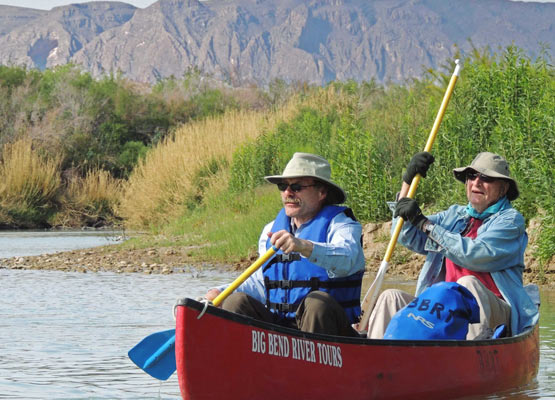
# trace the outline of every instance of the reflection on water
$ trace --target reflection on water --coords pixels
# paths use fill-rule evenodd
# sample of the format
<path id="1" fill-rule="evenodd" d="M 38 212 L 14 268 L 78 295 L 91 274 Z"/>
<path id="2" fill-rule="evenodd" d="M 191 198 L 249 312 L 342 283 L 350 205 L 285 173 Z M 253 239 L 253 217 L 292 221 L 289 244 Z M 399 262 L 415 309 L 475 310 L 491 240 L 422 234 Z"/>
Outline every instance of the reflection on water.
<path id="1" fill-rule="evenodd" d="M 541 302 L 542 300 L 540 322 L 540 362 L 538 378 L 539 382 L 536 392 L 545 398 L 555 399 L 555 290 L 545 291 L 542 291 Z"/>
<path id="2" fill-rule="evenodd" d="M 122 231 L 103 231 L 0 231 L 0 258 L 8 258 L 16 256 L 31 256 L 93 247 L 117 243 L 123 240 Z"/>
<path id="3" fill-rule="evenodd" d="M 540 361 L 537 378 L 525 386 L 488 396 L 466 398 L 463 400 L 479 400 L 486 399 L 490 400 L 513 399 L 555 399 L 555 291 L 551 290 L 541 290 L 540 341 Z"/>
<path id="4" fill-rule="evenodd" d="M 192 268 L 184 274 L 162 275 L 96 273 L 85 274 L 48 271 L 0 270 L 0 292 L 3 302 L 0 312 L 0 399 L 75 399 L 92 398 L 115 399 L 180 399 L 176 373 L 165 383 L 155 380 L 134 365 L 127 357 L 127 351 L 148 335 L 174 327 L 174 321 L 171 312 L 174 301 L 181 296 L 195 297 L 204 293 L 207 288 L 230 281 L 235 277 L 215 271 L 198 271 Z M 493 399 L 518 398 L 543 399 L 551 398 L 555 392 L 555 291 L 543 291 L 542 295 L 541 342 L 541 356 L 538 377 L 530 386 L 484 398 Z M 411 290 L 411 284 L 401 284 L 405 290 Z"/>

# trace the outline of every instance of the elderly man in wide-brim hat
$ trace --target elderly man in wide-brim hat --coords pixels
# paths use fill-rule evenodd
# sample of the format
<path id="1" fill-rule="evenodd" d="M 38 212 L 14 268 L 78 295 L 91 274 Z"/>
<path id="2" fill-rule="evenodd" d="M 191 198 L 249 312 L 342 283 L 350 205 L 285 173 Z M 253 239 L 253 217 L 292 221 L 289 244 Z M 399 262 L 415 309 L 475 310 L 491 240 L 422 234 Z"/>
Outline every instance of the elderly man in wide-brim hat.
<path id="1" fill-rule="evenodd" d="M 266 225 L 262 232 L 259 243 L 259 253 L 263 254 L 272 246 L 278 249 L 276 256 L 249 278 L 223 302 L 222 307 L 227 310 L 270 322 L 306 331 L 346 336 L 358 336 L 352 325 L 360 317 L 360 296 L 362 276 L 364 269 L 364 259 L 361 243 L 362 226 L 355 219 L 350 209 L 337 205 L 347 200 L 344 190 L 331 180 L 331 167 L 327 160 L 315 154 L 295 153 L 281 174 L 265 177 L 266 181 L 276 185 L 280 192 L 283 207 L 274 220 Z M 206 298 L 212 300 L 225 286 L 208 291 Z"/>
<path id="2" fill-rule="evenodd" d="M 403 184 L 396 203 L 391 204 L 394 215 L 393 230 L 400 216 L 405 222 L 398 241 L 411 250 L 427 256 L 417 281 L 416 296 L 435 283 L 443 281 L 458 283 L 468 289 L 475 297 L 480 308 L 480 323 L 469 324 L 467 339 L 488 338 L 498 328 L 496 335 L 515 335 L 536 323 L 538 318 L 538 309 L 523 288 L 524 253 L 528 242 L 524 218 L 510 203 L 519 196 L 517 183 L 510 173 L 507 161 L 499 155 L 488 152 L 479 153 L 469 166 L 453 169 L 456 180 L 465 183 L 468 205 L 454 205 L 446 210 L 430 216 L 423 215 L 416 201 L 407 197 L 412 180 L 417 173 L 424 177 L 434 160 L 431 154 L 424 152 L 413 155 L 403 176 Z M 389 322 L 396 311 L 413 301 L 414 297 L 399 290 L 390 290 L 381 294 L 371 315 L 368 330 L 368 338 L 382 338 Z"/>

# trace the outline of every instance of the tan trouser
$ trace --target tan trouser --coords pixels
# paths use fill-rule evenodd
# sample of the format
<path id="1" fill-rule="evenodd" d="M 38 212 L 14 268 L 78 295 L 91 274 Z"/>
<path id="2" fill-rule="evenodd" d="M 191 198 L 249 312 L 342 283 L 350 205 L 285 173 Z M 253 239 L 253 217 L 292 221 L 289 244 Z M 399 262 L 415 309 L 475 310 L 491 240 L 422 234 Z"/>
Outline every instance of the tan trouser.
<path id="1" fill-rule="evenodd" d="M 383 339 L 386 329 L 393 316 L 401 309 L 411 302 L 415 297 L 403 291 L 396 289 L 388 289 L 381 293 L 376 302 L 373 310 L 370 316 L 367 334 L 367 337 L 373 339 Z"/>
<path id="2" fill-rule="evenodd" d="M 480 323 L 470 324 L 467 336 L 467 340 L 479 339 L 490 337 L 493 329 L 501 324 L 505 324 L 510 331 L 511 308 L 505 301 L 500 299 L 496 296 L 488 289 L 474 276 L 466 276 L 461 278 L 457 281 L 460 285 L 466 287 L 475 297 L 480 309 Z M 415 297 L 405 292 L 395 289 L 387 289 L 378 298 L 375 306 L 370 316 L 367 337 L 374 339 L 382 339 L 386 329 L 393 316 L 398 311 L 412 301 Z"/>
<path id="3" fill-rule="evenodd" d="M 509 304 L 496 296 L 481 283 L 478 278 L 471 276 L 466 276 L 461 278 L 456 282 L 468 289 L 475 297 L 480 309 L 480 323 L 470 324 L 467 336 L 467 340 L 486 338 L 491 336 L 492 332 L 498 325 L 505 324 L 508 331 L 508 335 L 511 335 L 510 327 L 511 325 L 511 308 Z"/>

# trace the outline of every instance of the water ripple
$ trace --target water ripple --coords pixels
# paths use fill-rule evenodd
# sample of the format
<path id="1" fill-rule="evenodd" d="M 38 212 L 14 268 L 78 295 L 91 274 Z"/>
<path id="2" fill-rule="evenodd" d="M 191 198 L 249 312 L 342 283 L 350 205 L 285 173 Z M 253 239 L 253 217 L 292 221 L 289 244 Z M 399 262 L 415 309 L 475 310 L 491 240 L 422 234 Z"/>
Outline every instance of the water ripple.
<path id="1" fill-rule="evenodd" d="M 205 272 L 202 279 L 195 278 L 191 273 L 171 275 L 114 274 L 110 273 L 85 274 L 50 271 L 26 271 L 0 270 L 0 295 L 7 301 L 0 310 L 0 399 L 74 399 L 78 398 L 135 399 L 147 398 L 180 399 L 176 375 L 164 382 L 156 381 L 134 365 L 127 356 L 127 351 L 147 335 L 174 327 L 172 308 L 177 297 L 195 297 L 204 293 L 208 288 L 233 279 L 230 275 L 214 271 Z"/>

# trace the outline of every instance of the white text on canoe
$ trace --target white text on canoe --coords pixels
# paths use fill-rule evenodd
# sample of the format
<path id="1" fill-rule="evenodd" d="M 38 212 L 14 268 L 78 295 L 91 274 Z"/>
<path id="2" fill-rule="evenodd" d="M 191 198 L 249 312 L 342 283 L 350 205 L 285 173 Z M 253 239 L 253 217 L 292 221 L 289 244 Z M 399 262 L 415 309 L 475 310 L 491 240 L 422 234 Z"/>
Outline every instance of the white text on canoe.
<path id="1" fill-rule="evenodd" d="M 312 341 L 307 339 L 290 337 L 285 336 L 262 331 L 252 330 L 252 352 L 293 359 L 307 362 L 316 363 L 341 368 L 342 364 L 341 347 Z"/>

